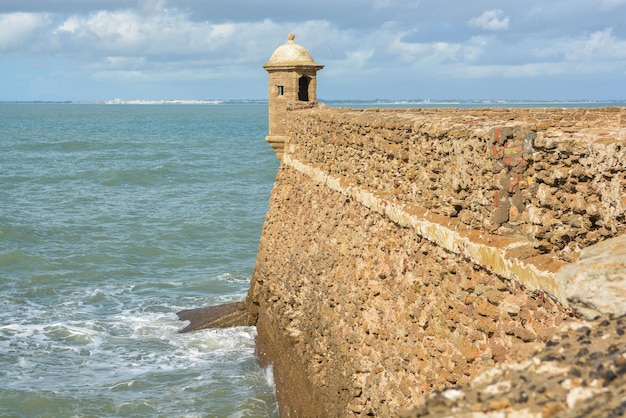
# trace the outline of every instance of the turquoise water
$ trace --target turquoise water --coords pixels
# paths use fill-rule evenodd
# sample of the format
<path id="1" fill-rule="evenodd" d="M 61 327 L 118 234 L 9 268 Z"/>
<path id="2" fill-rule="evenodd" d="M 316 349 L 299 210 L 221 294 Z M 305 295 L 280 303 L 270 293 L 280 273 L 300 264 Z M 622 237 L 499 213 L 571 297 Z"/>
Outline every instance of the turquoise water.
<path id="1" fill-rule="evenodd" d="M 247 327 L 182 334 L 176 333 L 184 324 L 176 319 L 176 311 L 244 299 L 257 252 L 261 228 L 279 161 L 264 140 L 267 130 L 267 106 L 241 104 L 144 106 L 134 105 L 0 104 L 0 416 L 68 417 L 72 416 L 255 417 L 278 416 L 270 373 L 259 366 L 253 354 L 255 330 Z"/>

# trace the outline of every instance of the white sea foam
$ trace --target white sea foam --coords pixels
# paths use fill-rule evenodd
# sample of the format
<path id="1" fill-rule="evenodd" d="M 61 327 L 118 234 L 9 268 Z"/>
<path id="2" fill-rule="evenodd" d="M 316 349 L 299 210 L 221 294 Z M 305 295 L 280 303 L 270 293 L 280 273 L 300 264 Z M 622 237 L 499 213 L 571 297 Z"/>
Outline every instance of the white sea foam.
<path id="1" fill-rule="evenodd" d="M 265 377 L 267 384 L 273 389 L 274 393 L 276 389 L 275 384 L 273 371 L 273 367 L 272 365 L 268 365 L 265 369 Z"/>
<path id="2" fill-rule="evenodd" d="M 28 369 L 35 367 L 36 365 L 35 363 L 23 357 L 19 357 L 18 364 L 20 367 L 25 368 L 30 368 Z"/>
<path id="3" fill-rule="evenodd" d="M 248 277 L 236 275 L 229 273 L 224 273 L 214 278 L 216 279 L 214 280 L 220 281 L 224 281 L 229 283 L 248 284 L 249 284 L 250 278 Z"/>
<path id="4" fill-rule="evenodd" d="M 57 322 L 44 326 L 43 329 L 47 338 L 54 341 L 60 342 L 64 342 L 73 346 L 97 346 L 102 342 L 102 338 L 97 330 L 94 329 L 94 322 L 85 322 L 78 324 L 74 322 L 68 323 L 61 323 Z"/>

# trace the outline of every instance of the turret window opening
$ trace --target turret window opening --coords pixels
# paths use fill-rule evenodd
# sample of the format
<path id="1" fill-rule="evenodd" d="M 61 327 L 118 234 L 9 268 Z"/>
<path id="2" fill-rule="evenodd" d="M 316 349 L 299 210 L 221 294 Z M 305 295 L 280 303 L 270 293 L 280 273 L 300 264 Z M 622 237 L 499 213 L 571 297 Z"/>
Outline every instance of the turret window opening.
<path id="1" fill-rule="evenodd" d="M 311 78 L 306 76 L 302 76 L 299 80 L 299 85 L 298 100 L 301 101 L 309 101 L 309 92 L 308 92 L 311 79 Z"/>
<path id="2" fill-rule="evenodd" d="M 278 90 L 277 91 L 279 96 L 283 96 L 284 94 L 284 86 L 281 85 L 276 87 L 278 87 Z"/>

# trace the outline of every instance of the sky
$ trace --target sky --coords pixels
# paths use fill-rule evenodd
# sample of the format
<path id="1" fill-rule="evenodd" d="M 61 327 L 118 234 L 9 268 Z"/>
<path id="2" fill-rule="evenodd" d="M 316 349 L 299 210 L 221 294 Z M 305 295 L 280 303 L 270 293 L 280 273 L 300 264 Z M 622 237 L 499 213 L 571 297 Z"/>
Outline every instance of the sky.
<path id="1" fill-rule="evenodd" d="M 262 67 L 277 47 L 286 42 L 288 32 L 296 34 L 296 42 L 307 48 L 317 63 L 326 65 L 318 74 L 318 99 L 323 100 L 421 99 L 512 100 L 626 100 L 626 0 L 312 0 L 0 0 L 0 101 L 61 100 L 75 101 L 188 99 L 205 100 L 265 99 L 267 94 L 267 74 Z"/>

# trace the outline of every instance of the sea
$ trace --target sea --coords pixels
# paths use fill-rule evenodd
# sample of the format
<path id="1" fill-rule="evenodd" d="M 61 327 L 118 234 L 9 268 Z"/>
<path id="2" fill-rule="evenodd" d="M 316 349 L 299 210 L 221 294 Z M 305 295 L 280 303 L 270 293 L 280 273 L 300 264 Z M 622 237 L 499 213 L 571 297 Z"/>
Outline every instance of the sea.
<path id="1" fill-rule="evenodd" d="M 278 413 L 271 370 L 262 368 L 254 356 L 255 328 L 244 327 L 179 334 L 185 323 L 177 320 L 176 311 L 243 300 L 248 289 L 270 193 L 280 163 L 264 138 L 267 133 L 267 104 L 142 105 L 2 103 L 0 109 L 0 417 L 276 417 Z"/>

